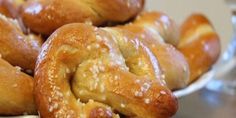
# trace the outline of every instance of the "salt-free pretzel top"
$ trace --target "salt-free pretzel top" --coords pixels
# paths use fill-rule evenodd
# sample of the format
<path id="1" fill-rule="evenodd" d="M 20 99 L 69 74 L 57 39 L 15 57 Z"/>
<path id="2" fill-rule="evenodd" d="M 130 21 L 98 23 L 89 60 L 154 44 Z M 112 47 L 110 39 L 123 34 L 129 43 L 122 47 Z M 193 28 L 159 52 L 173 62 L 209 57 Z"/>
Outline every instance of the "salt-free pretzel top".
<path id="1" fill-rule="evenodd" d="M 181 26 L 180 29 L 180 42 L 178 45 L 178 49 L 183 53 L 187 60 L 189 64 L 190 68 L 190 79 L 189 83 L 190 83 L 198 79 L 198 77 L 208 71 L 217 60 L 219 58 L 221 50 L 220 44 L 220 40 L 218 35 L 214 28 L 208 19 L 203 14 L 195 13 L 188 17 Z"/>
<path id="2" fill-rule="evenodd" d="M 176 99 L 171 92 L 166 86 L 163 81 L 162 74 L 157 59 L 144 41 L 139 40 L 140 37 L 126 30 L 107 28 L 99 28 L 84 24 L 70 24 L 60 28 L 51 35 L 43 47 L 37 62 L 35 77 L 35 94 L 37 107 L 41 117 L 118 117 L 114 112 L 130 117 L 155 118 L 165 118 L 170 117 L 177 111 L 177 103 Z"/>
<path id="3" fill-rule="evenodd" d="M 6 17 L 0 14 L 0 53 L 2 56 L 2 58 L 6 60 L 13 65 L 22 67 L 23 69 L 27 69 L 34 70 L 36 59 L 41 48 L 41 47 L 43 40 L 38 36 L 32 35 L 34 34 L 29 34 L 25 35 L 21 29 L 21 28 L 19 25 L 17 20 L 14 20 Z"/>
<path id="4" fill-rule="evenodd" d="M 142 10 L 144 4 L 144 0 L 29 0 L 25 3 L 24 3 L 21 11 L 21 15 L 24 22 L 26 26 L 27 26 L 34 31 L 40 33 L 49 35 L 55 30 L 61 26 L 69 23 L 78 22 L 90 22 L 94 25 L 100 25 L 104 23 L 109 21 L 116 22 L 123 22 L 133 17 Z"/>

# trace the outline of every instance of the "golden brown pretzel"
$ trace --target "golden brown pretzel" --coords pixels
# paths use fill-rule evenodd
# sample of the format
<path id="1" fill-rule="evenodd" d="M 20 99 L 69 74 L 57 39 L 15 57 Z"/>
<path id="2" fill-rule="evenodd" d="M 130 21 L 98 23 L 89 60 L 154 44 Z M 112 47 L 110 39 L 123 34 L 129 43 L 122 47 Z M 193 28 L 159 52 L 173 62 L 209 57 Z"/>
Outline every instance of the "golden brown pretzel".
<path id="1" fill-rule="evenodd" d="M 167 15 L 161 12 L 155 11 L 150 11 L 148 12 L 144 12 L 139 15 L 133 22 L 126 26 L 126 28 L 130 29 L 133 31 L 139 30 L 143 29 L 143 32 L 138 32 L 140 33 L 142 33 L 138 35 L 143 35 L 150 36 L 149 38 L 156 38 L 154 39 L 159 41 L 157 42 L 165 42 L 175 46 L 178 45 L 179 41 L 179 33 L 178 28 L 174 21 Z M 131 27 L 139 28 L 137 29 L 135 29 Z M 159 34 L 160 36 L 156 35 Z M 149 35 L 146 34 L 149 33 Z M 136 33 L 138 33 L 137 31 Z M 153 39 L 149 39 L 151 40 Z M 131 24 L 133 25 L 130 25 Z M 145 31 L 146 30 L 148 31 Z"/>
<path id="2" fill-rule="evenodd" d="M 55 30 L 61 26 L 69 23 L 78 22 L 90 22 L 95 25 L 100 25 L 108 21 L 123 22 L 133 17 L 142 10 L 144 4 L 144 0 L 29 0 L 23 5 L 22 14 L 22 18 L 25 24 L 31 29 L 36 32 L 49 35 Z"/>
<path id="3" fill-rule="evenodd" d="M 156 58 L 148 47 L 146 43 L 138 39 L 140 38 L 125 30 L 108 28 L 99 28 L 84 24 L 69 24 L 60 28 L 51 35 L 43 47 L 37 62 L 35 78 L 36 79 L 35 84 L 36 103 L 41 117 L 87 117 L 118 117 L 113 113 L 113 110 L 128 117 L 163 118 L 171 117 L 177 111 L 177 103 L 176 99 L 171 92 L 165 85 L 161 77 L 161 72 Z M 85 103 L 90 99 L 96 100 L 95 104 L 87 105 L 92 102 L 82 105 L 81 101 Z M 101 115 L 98 109 L 100 109 Z"/>
<path id="4" fill-rule="evenodd" d="M 22 67 L 24 69 L 29 69 L 34 70 L 36 59 L 41 48 L 42 42 L 43 42 L 41 38 L 32 34 L 26 35 L 23 33 L 17 21 L 6 17 L 0 14 L 0 54 L 2 54 L 3 59 L 7 60 L 7 61 L 13 65 Z"/>
<path id="5" fill-rule="evenodd" d="M 8 17 L 13 17 L 10 12 L 5 3 L 6 0 L 0 0 L 0 13 L 3 14 Z"/>
<path id="6" fill-rule="evenodd" d="M 19 11 L 19 6 L 24 3 L 24 0 L 0 0 L 0 13 L 8 17 L 13 18 L 17 18 L 19 14 L 18 15 Z"/>
<path id="7" fill-rule="evenodd" d="M 36 113 L 35 104 L 33 98 L 33 79 L 32 77 L 21 72 L 20 68 L 18 67 L 14 67 L 4 60 L 0 58 L 0 95 L 1 93 L 0 102 L 0 115 L 15 115 L 30 114 L 34 114 Z"/>
<path id="8" fill-rule="evenodd" d="M 196 77 L 198 77 L 210 69 L 212 65 L 216 62 L 220 54 L 220 43 L 219 38 L 213 27 L 206 17 L 204 15 L 200 14 L 193 14 L 185 21 L 181 27 L 181 33 L 180 42 L 178 46 L 179 50 L 184 54 L 190 66 L 190 82 L 192 82 L 198 78 Z"/>
<path id="9" fill-rule="evenodd" d="M 189 68 L 184 56 L 174 47 L 171 45 L 166 43 L 170 43 L 176 45 L 178 44 L 178 37 L 176 29 L 177 29 L 173 21 L 166 15 L 162 13 L 158 12 L 145 12 L 140 15 L 137 18 L 133 23 L 125 26 L 121 26 L 121 28 L 132 32 L 139 36 L 143 37 L 144 41 L 149 45 L 149 47 L 157 58 L 160 64 L 160 66 L 163 72 L 163 75 L 167 84 L 170 89 L 179 89 L 184 87 L 188 84 L 189 80 Z"/>

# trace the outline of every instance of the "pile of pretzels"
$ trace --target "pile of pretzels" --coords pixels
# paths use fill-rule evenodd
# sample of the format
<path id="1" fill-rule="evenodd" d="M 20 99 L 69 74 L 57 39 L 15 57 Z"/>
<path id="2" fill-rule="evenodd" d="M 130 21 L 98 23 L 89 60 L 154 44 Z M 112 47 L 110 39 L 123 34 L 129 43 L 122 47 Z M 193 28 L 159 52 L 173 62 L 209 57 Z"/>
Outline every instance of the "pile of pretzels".
<path id="1" fill-rule="evenodd" d="M 219 38 L 213 27 L 209 21 L 204 15 L 197 13 L 193 14 L 182 23 L 179 27 L 170 17 L 163 13 L 155 11 L 143 11 L 145 0 L 0 0 L 0 52 L 1 56 L 0 61 L 0 116 L 12 116 L 29 114 L 38 115 L 43 118 L 121 118 L 125 117 L 132 118 L 168 118 L 173 116 L 176 112 L 178 108 L 178 102 L 172 91 L 184 88 L 196 80 L 203 74 L 208 71 L 217 60 L 220 54 L 220 43 Z"/>

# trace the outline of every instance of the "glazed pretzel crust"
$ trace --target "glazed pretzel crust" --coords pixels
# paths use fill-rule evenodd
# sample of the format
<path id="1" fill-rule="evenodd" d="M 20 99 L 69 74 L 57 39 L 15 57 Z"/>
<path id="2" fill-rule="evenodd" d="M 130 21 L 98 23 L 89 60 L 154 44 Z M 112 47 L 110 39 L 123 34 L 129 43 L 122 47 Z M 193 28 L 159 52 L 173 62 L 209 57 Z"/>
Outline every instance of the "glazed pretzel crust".
<path id="1" fill-rule="evenodd" d="M 218 35 L 214 29 L 210 22 L 205 16 L 201 14 L 195 13 L 188 17 L 181 27 L 181 33 L 180 42 L 178 46 L 178 49 L 183 53 L 187 60 L 189 64 L 190 68 L 190 79 L 189 83 L 190 83 L 198 79 L 199 75 L 200 76 L 209 70 L 215 62 L 216 62 L 220 55 L 220 48 L 221 50 L 220 44 L 220 40 Z"/>
<path id="2" fill-rule="evenodd" d="M 163 72 L 163 78 L 164 78 L 167 85 L 171 90 L 179 89 L 184 87 L 188 84 L 189 80 L 189 67 L 187 62 L 185 58 L 180 51 L 179 51 L 172 45 L 178 45 L 179 38 L 178 37 L 177 27 L 176 26 L 172 19 L 165 14 L 160 12 L 144 12 L 138 16 L 135 21 L 130 24 L 123 26 L 118 27 L 124 30 L 127 30 L 142 38 L 140 38 L 140 40 L 145 41 L 158 60 L 158 61 Z"/>
<path id="3" fill-rule="evenodd" d="M 40 36 L 36 36 L 32 34 L 25 35 L 21 29 L 19 25 L 17 20 L 14 20 L 6 17 L 0 14 L 0 53 L 2 56 L 2 58 L 6 60 L 13 65 L 22 67 L 23 69 L 27 69 L 34 70 L 35 66 L 35 63 L 43 41 Z"/>
<path id="4" fill-rule="evenodd" d="M 137 14 L 142 10 L 144 4 L 144 0 L 28 0 L 23 6 L 21 11 L 21 15 L 24 22 L 26 26 L 27 26 L 34 31 L 40 33 L 48 35 L 61 26 L 66 25 L 64 24 L 79 22 L 79 23 L 90 22 L 94 25 L 100 25 L 104 23 L 109 21 L 116 22 L 123 22 L 128 20 L 133 17 Z M 48 27 L 41 27 L 46 26 Z"/>
<path id="5" fill-rule="evenodd" d="M 15 115 L 30 114 L 34 114 L 36 113 L 35 102 L 34 104 L 33 93 L 33 78 L 30 76 L 21 72 L 20 68 L 18 67 L 14 67 L 7 62 L 1 58 L 0 59 L 0 85 L 0 91 L 1 95 L 0 100 L 0 114 L 3 115 Z"/>
<path id="6" fill-rule="evenodd" d="M 7 115 L 5 116 L 14 115 L 33 114 L 37 114 L 33 94 L 33 77 L 32 77 L 20 71 L 23 71 L 23 69 L 29 73 L 33 74 L 34 67 L 39 50 L 42 44 L 42 39 L 39 37 L 32 34 L 25 35 L 22 31 L 19 24 L 17 20 L 10 19 L 18 17 L 18 7 L 20 3 L 21 5 L 22 0 L 0 0 L 0 58 L 0 82 L 1 80 L 0 87 L 0 95 L 1 93 L 0 102 L 0 115 Z M 10 17 L 12 18 L 7 18 L 6 16 Z"/>
<path id="7" fill-rule="evenodd" d="M 146 47 L 145 42 L 141 42 L 136 36 L 126 32 L 125 30 L 115 30 L 107 28 L 101 29 L 83 24 L 71 24 L 62 27 L 55 32 L 50 37 L 45 44 L 38 60 L 35 77 L 36 79 L 35 89 L 36 97 L 36 101 L 41 117 L 55 117 L 59 116 L 64 117 L 68 116 L 73 117 L 79 117 L 80 115 L 91 116 L 91 111 L 85 111 L 87 105 L 81 107 L 80 102 L 76 101 L 78 99 L 83 102 L 87 102 L 91 99 L 108 105 L 120 113 L 130 117 L 144 117 L 148 118 L 161 117 L 170 117 L 177 111 L 177 101 L 170 91 L 163 82 L 157 60 L 150 50 Z M 107 110 L 112 113 L 112 110 L 106 109 Z"/>
<path id="8" fill-rule="evenodd" d="M 20 5 L 24 3 L 24 0 L 0 0 L 0 13 L 8 17 L 13 18 L 17 18 L 19 15 L 19 9 Z"/>

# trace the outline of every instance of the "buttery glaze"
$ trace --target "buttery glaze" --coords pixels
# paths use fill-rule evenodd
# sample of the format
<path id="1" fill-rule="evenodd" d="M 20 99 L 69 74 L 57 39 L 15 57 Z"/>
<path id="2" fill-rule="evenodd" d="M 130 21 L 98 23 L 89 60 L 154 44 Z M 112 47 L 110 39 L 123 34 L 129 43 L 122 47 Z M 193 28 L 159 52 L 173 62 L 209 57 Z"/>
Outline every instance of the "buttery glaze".
<path id="1" fill-rule="evenodd" d="M 144 0 L 111 0 L 113 1 L 108 0 L 104 2 L 103 0 L 28 0 L 23 6 L 21 11 L 21 15 L 24 22 L 26 26 L 27 26 L 34 31 L 40 33 L 48 35 L 61 26 L 65 25 L 65 24 L 78 22 L 79 23 L 89 22 L 95 25 L 100 25 L 107 22 L 123 22 L 128 20 L 133 17 L 137 14 L 142 10 L 144 4 Z M 46 26 L 48 27 L 41 27 Z"/>
<path id="2" fill-rule="evenodd" d="M 187 60 L 189 64 L 190 68 L 190 83 L 194 81 L 200 76 L 204 73 L 208 71 L 217 60 L 219 58 L 221 46 L 220 48 L 220 42 L 218 34 L 215 31 L 213 27 L 209 21 L 204 15 L 200 14 L 193 14 L 188 18 L 187 18 L 185 22 L 182 24 L 181 29 L 181 33 L 180 42 L 178 46 L 178 49 L 183 53 Z"/>
<path id="3" fill-rule="evenodd" d="M 36 109 L 33 94 L 33 88 L 34 82 L 32 77 L 22 72 L 21 71 L 20 67 L 14 67 L 11 65 L 6 61 L 1 58 L 0 59 L 0 91 L 1 95 L 0 100 L 0 114 L 3 115 L 15 115 L 32 114 L 36 114 Z"/>
<path id="4" fill-rule="evenodd" d="M 26 1 L 24 0 L 0 0 L 0 13 L 8 17 L 13 18 L 17 18 L 19 15 L 19 7 Z"/>
<path id="5" fill-rule="evenodd" d="M 26 70 L 28 69 L 32 71 L 33 71 L 35 67 L 35 63 L 43 41 L 41 38 L 41 37 L 31 34 L 25 35 L 22 31 L 19 25 L 17 20 L 14 20 L 10 18 L 8 18 L 0 14 L 0 53 L 2 56 L 2 58 L 6 60 L 10 63 L 15 66 L 19 66 L 24 69 Z"/>
<path id="6" fill-rule="evenodd" d="M 185 58 L 180 51 L 179 51 L 172 45 L 177 45 L 179 40 L 178 35 L 177 28 L 173 20 L 163 13 L 159 12 L 144 12 L 136 18 L 136 19 L 133 23 L 123 26 L 118 27 L 125 30 L 127 30 L 142 38 L 139 39 L 141 40 L 147 42 L 148 46 L 157 58 L 163 73 L 162 77 L 163 77 L 169 89 L 173 90 L 182 88 L 186 87 L 189 82 L 189 78 L 190 74 L 189 70 L 189 66 Z"/>
<path id="7" fill-rule="evenodd" d="M 99 109 L 103 112 L 111 114 L 101 114 L 95 117 L 118 117 L 118 114 L 115 114 L 113 110 L 128 117 L 163 118 L 171 117 L 177 110 L 177 100 L 166 86 L 161 77 L 162 73 L 160 70 L 157 59 L 147 46 L 147 44 L 132 33 L 125 30 L 108 28 L 98 28 L 84 24 L 70 24 L 60 28 L 55 32 L 50 37 L 44 45 L 39 57 L 37 64 L 35 78 L 36 80 L 35 85 L 36 101 L 39 112 L 42 117 L 92 117 L 94 113 L 99 111 L 93 109 Z M 90 107 L 91 99 L 94 104 Z"/>

